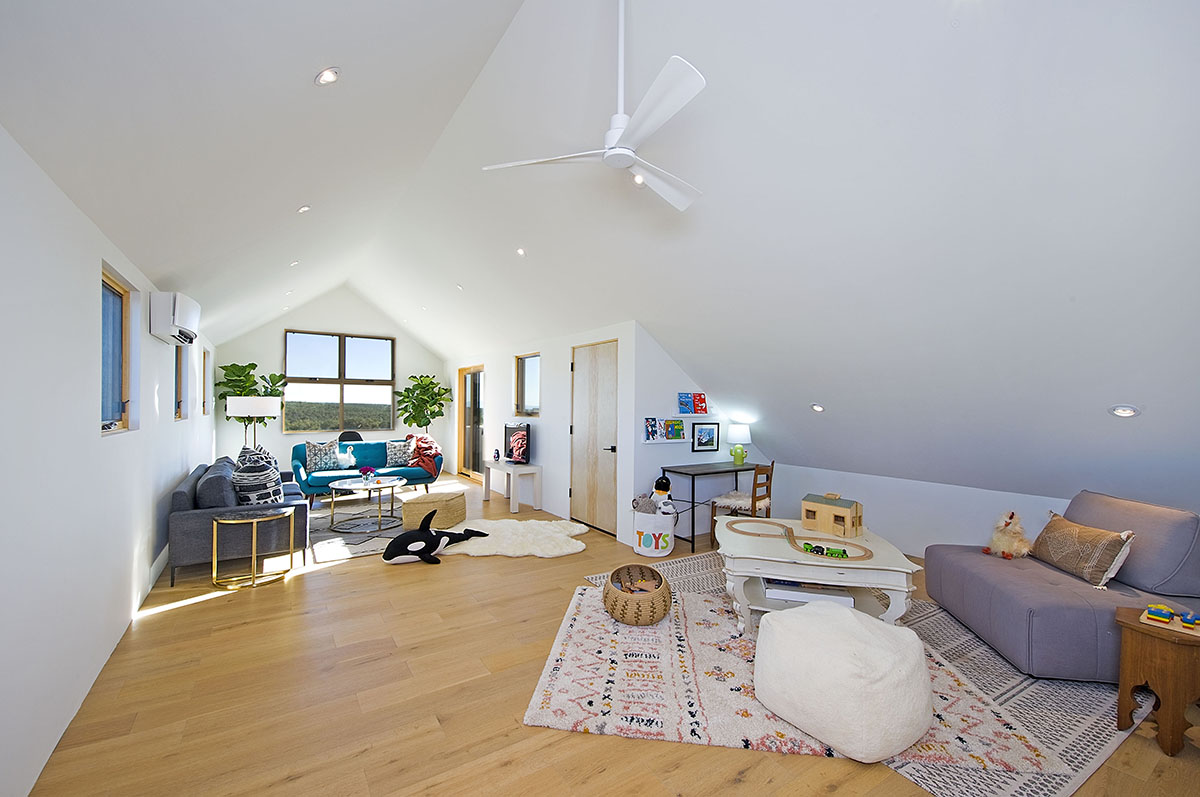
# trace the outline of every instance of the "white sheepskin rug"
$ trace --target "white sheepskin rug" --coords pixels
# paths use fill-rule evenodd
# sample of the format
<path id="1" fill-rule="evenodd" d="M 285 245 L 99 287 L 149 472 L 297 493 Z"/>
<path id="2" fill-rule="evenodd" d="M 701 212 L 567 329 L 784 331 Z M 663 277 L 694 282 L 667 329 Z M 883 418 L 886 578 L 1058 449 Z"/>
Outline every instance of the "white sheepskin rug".
<path id="1" fill-rule="evenodd" d="M 473 556 L 501 555 L 510 557 L 531 556 L 546 558 L 559 557 L 580 552 L 586 548 L 583 542 L 574 538 L 588 531 L 588 527 L 572 521 L 558 520 L 472 519 L 455 526 L 448 531 L 461 532 L 469 528 L 485 532 L 490 536 L 484 537 L 475 537 L 447 547 L 440 555 L 463 554 Z"/>

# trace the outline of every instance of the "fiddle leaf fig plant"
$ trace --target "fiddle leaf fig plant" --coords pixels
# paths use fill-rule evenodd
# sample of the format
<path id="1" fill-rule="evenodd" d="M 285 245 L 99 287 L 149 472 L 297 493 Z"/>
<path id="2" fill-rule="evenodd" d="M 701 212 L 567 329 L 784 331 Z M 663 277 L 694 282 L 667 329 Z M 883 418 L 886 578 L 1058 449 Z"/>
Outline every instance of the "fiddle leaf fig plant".
<path id="1" fill-rule="evenodd" d="M 405 426 L 421 428 L 428 434 L 428 428 L 433 420 L 445 416 L 445 406 L 452 398 L 451 388 L 443 385 L 433 375 L 412 375 L 407 378 L 413 383 L 401 391 L 395 391 L 397 415 Z"/>

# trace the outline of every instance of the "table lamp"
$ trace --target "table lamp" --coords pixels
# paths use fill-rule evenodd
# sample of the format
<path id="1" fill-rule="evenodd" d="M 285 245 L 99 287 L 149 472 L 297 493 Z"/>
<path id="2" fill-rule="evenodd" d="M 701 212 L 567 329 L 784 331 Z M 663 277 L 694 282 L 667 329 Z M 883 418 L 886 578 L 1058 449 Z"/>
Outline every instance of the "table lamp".
<path id="1" fill-rule="evenodd" d="M 226 416 L 230 418 L 239 418 L 251 420 L 243 420 L 244 428 L 244 446 L 246 442 L 246 434 L 251 423 L 255 426 L 254 439 L 254 445 L 257 446 L 256 431 L 259 419 L 278 417 L 281 413 L 281 401 L 280 397 L 260 396 L 227 396 L 226 401 Z"/>
<path id="2" fill-rule="evenodd" d="M 745 447 L 752 442 L 749 424 L 744 424 L 734 423 L 730 424 L 728 440 L 732 445 L 730 452 L 733 458 L 734 464 L 739 466 L 744 464 L 747 452 Z"/>

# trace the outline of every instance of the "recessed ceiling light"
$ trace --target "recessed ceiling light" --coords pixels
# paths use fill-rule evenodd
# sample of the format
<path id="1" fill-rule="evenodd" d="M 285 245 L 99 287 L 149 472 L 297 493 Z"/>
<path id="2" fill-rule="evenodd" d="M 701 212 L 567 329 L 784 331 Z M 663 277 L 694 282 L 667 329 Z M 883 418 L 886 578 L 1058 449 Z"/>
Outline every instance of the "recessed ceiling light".
<path id="1" fill-rule="evenodd" d="M 287 296 L 289 296 L 293 294 L 293 291 L 291 290 L 287 290 L 285 294 Z"/>
<path id="2" fill-rule="evenodd" d="M 823 405 L 815 403 L 809 405 L 814 412 L 821 413 L 825 411 L 825 409 Z"/>
<path id="3" fill-rule="evenodd" d="M 289 306 L 285 306 L 282 308 L 284 312 L 290 310 L 290 308 Z"/>
<path id="4" fill-rule="evenodd" d="M 456 286 L 459 291 L 463 291 L 464 289 L 463 285 L 461 284 L 456 284 Z"/>
<path id="5" fill-rule="evenodd" d="M 524 257 L 526 253 L 524 249 L 522 248 L 517 248 L 516 250 L 516 254 L 521 257 Z"/>
<path id="6" fill-rule="evenodd" d="M 298 260 L 296 261 L 292 261 L 289 265 L 289 267 L 295 267 L 300 264 Z"/>
<path id="7" fill-rule="evenodd" d="M 633 177 L 633 181 L 636 185 L 641 186 L 644 184 L 644 179 L 643 175 L 639 174 L 635 174 Z"/>
<path id="8" fill-rule="evenodd" d="M 314 80 L 315 84 L 319 86 L 329 85 L 337 81 L 339 77 L 339 67 L 330 67 L 323 70 L 317 74 Z"/>
<path id="9" fill-rule="evenodd" d="M 1112 406 L 1108 410 L 1109 413 L 1120 418 L 1127 418 L 1134 417 L 1141 414 L 1141 410 L 1137 406 L 1126 404 L 1120 404 Z"/>
<path id="10" fill-rule="evenodd" d="M 421 309 L 422 311 L 426 311 L 427 309 L 427 307 L 426 306 L 422 306 Z"/>
<path id="11" fill-rule="evenodd" d="M 307 212 L 311 210 L 311 206 L 307 205 L 303 205 L 297 209 L 296 213 L 302 214 Z"/>

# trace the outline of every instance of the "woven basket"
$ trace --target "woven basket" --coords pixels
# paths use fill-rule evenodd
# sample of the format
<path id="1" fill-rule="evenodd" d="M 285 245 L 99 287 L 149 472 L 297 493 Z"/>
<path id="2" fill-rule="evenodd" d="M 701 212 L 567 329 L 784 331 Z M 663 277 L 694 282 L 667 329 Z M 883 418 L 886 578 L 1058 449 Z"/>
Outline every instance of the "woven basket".
<path id="1" fill-rule="evenodd" d="M 634 563 L 621 566 L 612 572 L 603 589 L 603 603 L 606 610 L 613 618 L 624 624 L 638 626 L 651 625 L 665 617 L 670 607 L 672 594 L 669 582 L 654 568 L 644 564 Z M 649 593 L 629 594 L 613 586 L 614 581 L 631 583 L 642 580 L 658 585 Z"/>

